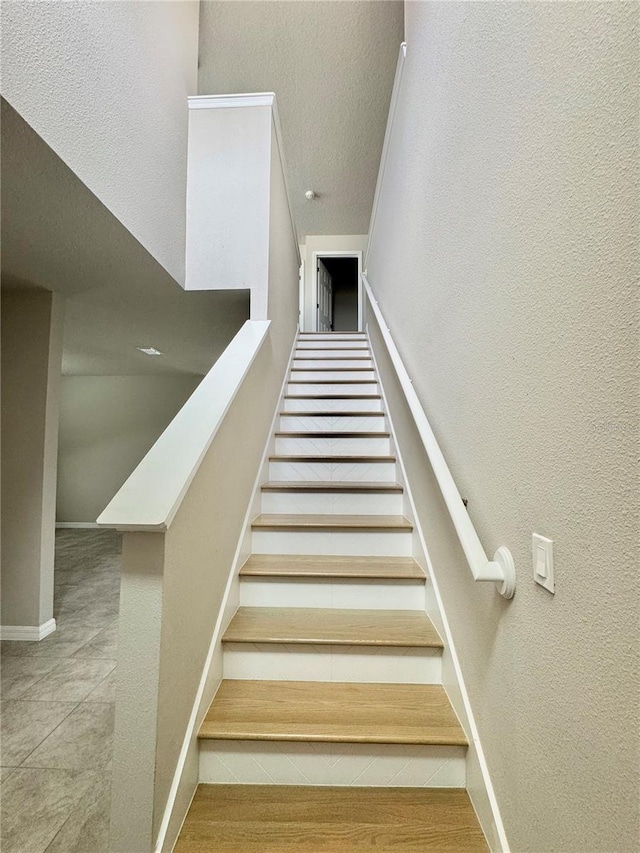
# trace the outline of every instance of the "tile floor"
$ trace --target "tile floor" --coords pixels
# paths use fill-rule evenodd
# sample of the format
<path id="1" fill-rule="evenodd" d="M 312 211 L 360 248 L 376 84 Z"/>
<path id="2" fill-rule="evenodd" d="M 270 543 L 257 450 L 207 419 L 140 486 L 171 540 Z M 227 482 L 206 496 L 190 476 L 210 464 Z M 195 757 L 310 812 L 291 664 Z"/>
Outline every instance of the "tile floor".
<path id="1" fill-rule="evenodd" d="M 1 853 L 106 853 L 108 836 L 111 756 L 114 714 L 121 548 L 121 536 L 111 531 L 79 530 L 57 530 L 56 535 L 55 593 L 54 613 L 59 629 L 39 643 L 2 642 L 1 646 L 0 837 Z"/>

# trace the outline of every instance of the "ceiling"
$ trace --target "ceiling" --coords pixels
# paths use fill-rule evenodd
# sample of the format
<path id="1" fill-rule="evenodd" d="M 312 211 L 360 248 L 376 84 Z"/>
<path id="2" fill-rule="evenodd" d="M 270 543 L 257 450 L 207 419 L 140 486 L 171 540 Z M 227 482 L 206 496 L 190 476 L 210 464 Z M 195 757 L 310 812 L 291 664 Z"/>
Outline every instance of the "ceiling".
<path id="1" fill-rule="evenodd" d="M 7 102 L 2 99 L 2 288 L 43 288 L 65 295 L 63 374 L 205 374 L 249 315 L 248 291 L 185 291 Z M 199 76 L 199 93 L 276 91 L 294 213 L 301 242 L 309 234 L 365 234 L 368 228 L 398 51 L 403 35 L 403 3 L 399 0 L 292 0 L 237 0 L 218 2 L 201 2 Z M 144 356 L 135 347 L 153 345 L 165 354 L 161 357 Z M 315 201 L 307 201 L 303 194 L 310 188 L 318 194 Z"/>
<path id="2" fill-rule="evenodd" d="M 3 98 L 2 105 L 2 199 L 2 288 L 41 288 L 61 293 L 65 298 L 65 317 L 63 370 L 64 374 L 205 374 L 249 315 L 249 292 L 240 291 L 214 292 L 185 292 L 164 269 L 90 191 Z M 137 350 L 136 345 L 153 346 L 165 353 L 162 357 L 148 357 Z"/>
<path id="3" fill-rule="evenodd" d="M 368 230 L 399 46 L 403 40 L 403 0 L 269 0 L 230 0 L 211 2 L 201 2 L 198 93 L 213 94 L 270 91 L 276 92 L 294 214 L 301 242 L 307 234 L 365 234 Z M 308 202 L 303 194 L 311 188 L 318 198 Z"/>

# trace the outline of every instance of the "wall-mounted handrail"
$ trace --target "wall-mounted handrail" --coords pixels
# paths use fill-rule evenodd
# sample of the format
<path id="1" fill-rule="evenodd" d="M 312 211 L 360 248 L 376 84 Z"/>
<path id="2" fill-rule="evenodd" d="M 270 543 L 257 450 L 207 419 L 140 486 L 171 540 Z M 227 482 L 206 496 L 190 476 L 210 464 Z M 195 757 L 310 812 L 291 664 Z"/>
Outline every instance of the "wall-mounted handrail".
<path id="1" fill-rule="evenodd" d="M 271 320 L 247 320 L 175 417 L 98 518 L 98 525 L 121 530 L 164 531 L 168 529 L 222 422 L 241 385 L 264 342 L 271 324 Z"/>
<path id="2" fill-rule="evenodd" d="M 364 288 L 407 402 L 411 412 L 461 545 L 475 581 L 484 582 L 495 582 L 500 584 L 500 593 L 506 598 L 512 598 L 515 592 L 516 578 L 514 562 L 509 549 L 504 546 L 499 547 L 494 556 L 493 560 L 489 560 L 461 497 L 408 373 L 393 340 L 366 276 L 362 274 Z"/>

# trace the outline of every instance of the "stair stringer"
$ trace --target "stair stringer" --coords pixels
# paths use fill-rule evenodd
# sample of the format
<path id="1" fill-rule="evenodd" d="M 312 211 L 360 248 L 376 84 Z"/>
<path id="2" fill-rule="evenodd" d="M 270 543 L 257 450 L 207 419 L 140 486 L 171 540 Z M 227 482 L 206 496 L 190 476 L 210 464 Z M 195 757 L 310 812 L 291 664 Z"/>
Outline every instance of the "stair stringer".
<path id="1" fill-rule="evenodd" d="M 395 454 L 397 462 L 397 479 L 404 489 L 404 514 L 413 524 L 412 542 L 414 558 L 426 574 L 427 580 L 425 592 L 426 612 L 444 642 L 442 658 L 442 684 L 465 732 L 469 743 L 466 755 L 466 769 L 467 789 L 475 811 L 492 853 L 509 853 L 509 847 L 471 704 L 437 582 L 420 520 L 416 512 L 410 484 L 397 438 L 390 405 L 386 394 L 373 343 L 367 324 L 366 335 L 391 438 L 391 453 Z M 471 787 L 468 780 L 475 780 Z"/>
<path id="2" fill-rule="evenodd" d="M 189 759 L 194 757 L 197 766 L 199 749 L 197 734 L 208 709 L 220 686 L 223 673 L 222 637 L 239 606 L 239 571 L 251 553 L 251 522 L 260 511 L 261 486 L 268 480 L 268 460 L 275 447 L 274 431 L 281 409 L 291 367 L 298 342 L 299 331 L 298 327 L 285 369 L 284 376 L 276 404 L 242 527 L 233 561 L 231 565 L 219 613 L 213 631 L 210 644 L 192 709 L 154 849 L 154 853 L 169 853 L 173 848 L 184 823 L 197 788 L 194 788 L 191 800 L 186 808 L 181 804 L 180 815 L 174 813 L 179 789 Z"/>

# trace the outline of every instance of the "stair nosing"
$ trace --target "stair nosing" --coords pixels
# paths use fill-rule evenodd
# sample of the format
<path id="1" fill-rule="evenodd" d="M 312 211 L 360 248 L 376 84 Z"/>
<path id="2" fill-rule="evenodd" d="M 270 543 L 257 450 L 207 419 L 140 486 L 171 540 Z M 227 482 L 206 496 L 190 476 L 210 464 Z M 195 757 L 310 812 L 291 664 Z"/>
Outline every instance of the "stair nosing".
<path id="1" fill-rule="evenodd" d="M 382 482 L 368 481 L 360 483 L 356 481 L 276 481 L 270 480 L 261 486 L 261 491 L 272 492 L 285 491 L 300 492 L 306 491 L 313 492 L 321 491 L 352 492 L 366 492 L 403 493 L 403 486 L 396 482 Z"/>
<path id="2" fill-rule="evenodd" d="M 308 455 L 276 454 L 269 456 L 269 461 L 303 461 L 326 462 L 371 462 L 375 463 L 379 462 L 394 463 L 397 461 L 395 456 L 389 456 L 377 455 L 373 456 L 361 455 L 350 455 L 338 456 L 330 454 Z"/>
<path id="3" fill-rule="evenodd" d="M 311 417 L 385 417 L 385 413 L 378 411 L 359 411 L 355 410 L 343 411 L 319 410 L 321 411 L 280 411 L 279 416 Z"/>
<path id="4" fill-rule="evenodd" d="M 363 400 L 380 400 L 382 395 L 376 394 L 341 394 L 334 392 L 335 393 L 321 394 L 288 394 L 284 395 L 284 399 L 292 399 L 307 400 L 311 399 L 328 400 L 352 400 L 356 399 Z"/>
<path id="5" fill-rule="evenodd" d="M 391 516 L 381 515 L 364 515 L 360 516 L 352 515 L 347 516 L 351 521 L 340 521 L 346 515 L 297 514 L 262 513 L 251 521 L 251 529 L 259 531 L 280 531 L 287 530 L 291 531 L 328 532 L 376 532 L 405 533 L 413 531 L 413 524 L 403 515 L 395 515 Z M 392 523 L 381 520 L 390 518 L 402 519 L 401 523 Z"/>
<path id="6" fill-rule="evenodd" d="M 375 648 L 401 648 L 444 649 L 444 644 L 431 622 L 423 611 L 314 608 L 265 608 L 240 606 L 222 637 L 222 642 L 246 644 L 253 643 L 272 645 L 290 644 L 295 645 L 353 646 Z M 249 621 L 252 616 L 258 617 L 261 611 L 267 610 L 276 618 L 281 617 L 295 620 L 295 616 L 302 617 L 307 625 L 312 610 L 313 615 L 322 614 L 322 618 L 326 620 L 331 618 L 337 621 L 341 618 L 350 626 L 360 617 L 367 621 L 375 622 L 376 618 L 383 619 L 391 614 L 396 618 L 416 615 L 424 617 L 424 624 L 418 628 L 407 629 L 407 633 L 414 632 L 412 637 L 390 637 L 378 639 L 368 638 L 339 637 L 340 628 L 334 628 L 334 635 L 315 633 L 308 630 L 304 637 L 305 628 L 298 627 L 289 632 L 272 627 L 268 630 L 257 631 L 246 628 L 240 631 L 234 627 L 234 621 L 239 617 Z M 423 636 L 418 636 L 422 630 Z M 344 633 L 345 626 L 341 626 Z"/>
<path id="7" fill-rule="evenodd" d="M 424 585 L 427 577 L 413 557 L 371 557 L 319 555 L 291 555 L 287 554 L 265 555 L 250 554 L 238 573 L 242 576 L 255 577 L 301 578 L 346 579 L 352 580 L 411 581 Z M 375 565 L 382 567 L 382 571 L 375 572 L 371 569 Z M 384 566 L 396 566 L 395 570 L 384 571 Z M 305 571 L 304 567 L 314 563 L 314 568 Z"/>
<path id="8" fill-rule="evenodd" d="M 399 744 L 468 747 L 468 740 L 442 685 L 422 685 L 340 682 L 305 682 L 266 680 L 236 681 L 224 678 L 198 733 L 199 740 L 247 740 L 256 741 Z M 374 726 L 364 719 L 344 721 L 344 711 L 370 707 L 388 707 L 395 692 L 399 702 L 408 701 L 413 707 L 417 700 L 431 700 L 434 706 L 432 719 L 424 710 L 422 719 L 401 723 L 382 711 L 378 725 Z M 336 720 L 321 712 L 316 720 L 302 716 L 296 719 L 292 703 L 294 693 L 306 694 L 306 702 L 315 701 L 313 690 L 321 686 L 325 690 L 316 690 L 324 709 L 335 703 Z M 292 716 L 283 723 L 274 724 L 268 711 L 260 720 L 261 708 L 270 703 L 269 690 L 278 697 L 279 709 Z M 247 701 L 253 711 L 246 720 Z M 242 709 L 234 720 L 235 705 Z M 217 709 L 221 709 L 221 717 L 216 719 Z"/>
<path id="9" fill-rule="evenodd" d="M 384 431 L 377 432 L 375 431 L 312 431 L 293 431 L 279 430 L 274 433 L 276 438 L 288 437 L 305 438 L 390 438 L 390 432 Z"/>
<path id="10" fill-rule="evenodd" d="M 371 360 L 370 356 L 314 356 L 299 358 L 294 353 L 294 363 L 296 360 L 313 361 L 354 361 Z M 365 368 L 369 370 L 374 368 Z"/>
<path id="11" fill-rule="evenodd" d="M 291 373 L 298 370 L 304 373 L 373 373 L 373 367 L 291 367 Z"/>

